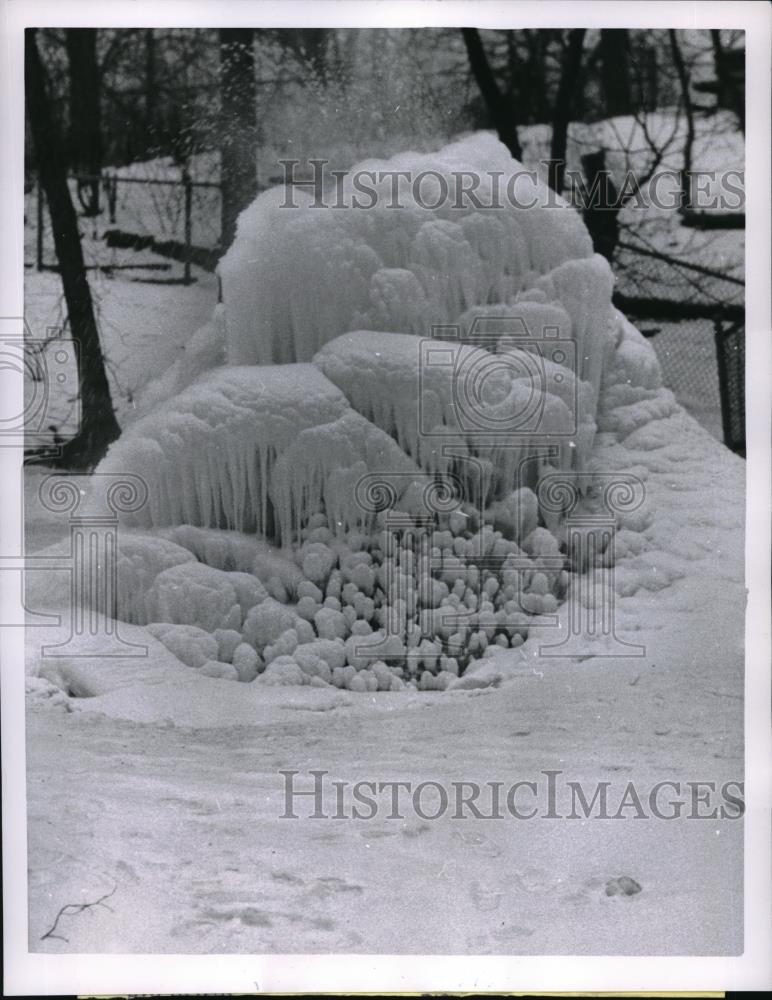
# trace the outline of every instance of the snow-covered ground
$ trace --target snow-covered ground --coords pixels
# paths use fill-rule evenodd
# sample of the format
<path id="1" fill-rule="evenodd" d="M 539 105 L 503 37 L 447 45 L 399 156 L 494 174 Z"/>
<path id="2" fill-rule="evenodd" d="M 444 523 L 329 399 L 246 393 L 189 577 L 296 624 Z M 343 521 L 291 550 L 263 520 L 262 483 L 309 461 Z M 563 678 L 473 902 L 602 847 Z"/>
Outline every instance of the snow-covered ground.
<path id="1" fill-rule="evenodd" d="M 121 406 L 124 433 L 96 472 L 141 475 L 151 492 L 149 505 L 119 529 L 120 636 L 147 649 L 146 657 L 105 656 L 100 637 L 81 639 L 77 657 L 41 657 L 42 646 L 65 639 L 70 622 L 66 577 L 55 571 L 28 573 L 29 610 L 63 615 L 60 627 L 29 625 L 27 738 L 31 949 L 59 952 L 331 952 L 521 954 L 739 954 L 742 950 L 742 821 L 712 813 L 725 783 L 743 781 L 744 466 L 681 408 L 663 383 L 651 346 L 610 306 L 611 274 L 576 218 L 545 210 L 501 220 L 500 232 L 470 214 L 458 224 L 406 214 L 392 239 L 392 217 L 318 221 L 311 233 L 302 213 L 271 234 L 286 258 L 309 246 L 302 288 L 277 266 L 263 244 L 272 201 L 263 195 L 248 213 L 224 272 L 225 308 L 211 311 L 181 357 L 180 317 L 162 319 L 129 379 L 138 412 Z M 576 632 L 575 612 L 598 607 L 608 568 L 574 565 L 550 578 L 546 557 L 564 537 L 562 523 L 542 504 L 543 528 L 519 505 L 509 536 L 488 530 L 495 551 L 526 557 L 523 631 L 501 645 L 481 600 L 477 649 L 464 674 L 450 657 L 420 645 L 424 674 L 405 662 L 393 679 L 335 636 L 365 637 L 394 610 L 375 586 L 388 549 L 350 515 L 354 480 L 371 470 L 414 477 L 445 469 L 411 432 L 409 348 L 422 305 L 470 322 L 476 306 L 556 319 L 580 344 L 575 369 L 555 361 L 540 396 L 559 429 L 568 374 L 583 400 L 573 446 L 538 464 L 537 479 L 557 471 L 639 482 L 644 502 L 618 511 L 613 587 L 615 636 L 587 631 L 571 659 L 552 658 L 541 645 Z M 285 818 L 285 771 L 328 771 L 329 782 L 424 782 L 538 782 L 543 796 L 547 771 L 562 771 L 557 812 L 568 813 L 565 781 L 581 782 L 587 795 L 606 781 L 612 818 L 477 818 L 449 810 L 432 820 L 408 804 L 397 819 L 384 807 L 370 818 L 325 819 L 298 805 L 299 819 Z M 52 559 L 67 552 L 68 521 L 36 500 L 45 470 L 30 469 L 27 478 L 27 552 Z M 459 559 L 484 532 L 451 517 L 441 556 L 467 602 L 478 576 Z M 630 781 L 643 802 L 661 781 L 684 806 L 680 818 L 642 817 L 628 799 Z M 509 158 L 484 135 L 437 153 L 438 166 Z M 500 340 L 490 412 L 519 400 L 519 378 L 500 372 L 509 348 Z M 513 488 L 513 470 L 501 456 L 490 465 L 493 525 Z M 432 384 L 435 429 L 450 427 L 449 382 L 441 373 Z M 502 572 L 486 593 L 491 614 L 507 613 L 505 587 L 521 587 Z M 239 533 L 268 527 L 269 496 L 284 552 Z M 353 268 L 333 300 L 324 279 L 331 262 Z M 714 803 L 695 802 L 688 782 L 713 782 Z M 384 322 L 371 337 L 355 331 L 362 315 Z M 436 587 L 431 608 L 453 606 L 447 585 Z M 130 297 L 115 305 L 118 327 L 134 307 Z M 448 638 L 430 617 L 418 632 Z M 219 367 L 222 350 L 241 367 Z M 330 661 L 345 652 L 348 674 Z M 582 510 L 598 513 L 591 493 Z M 324 807 L 336 808 L 330 783 Z"/>
<path id="2" fill-rule="evenodd" d="M 638 581 L 618 603 L 623 638 L 647 646 L 644 659 L 585 658 L 582 662 L 543 659 L 530 639 L 523 658 L 497 664 L 503 680 L 485 688 L 444 693 L 354 694 L 333 689 L 269 688 L 223 682 L 181 666 L 153 641 L 149 660 L 65 661 L 61 667 L 76 698 L 41 680 L 32 682 L 27 721 L 31 949 L 59 952 L 323 952 L 683 954 L 739 953 L 742 949 L 742 823 L 732 819 L 636 820 L 628 809 L 624 820 L 474 819 L 425 821 L 406 808 L 404 820 L 388 820 L 384 809 L 374 821 L 283 819 L 285 790 L 280 770 L 298 770 L 309 788 L 311 769 L 328 770 L 330 780 L 355 781 L 544 781 L 543 770 L 559 770 L 591 792 L 595 781 L 611 781 L 610 802 L 619 802 L 630 780 L 644 797 L 657 782 L 743 780 L 743 465 L 679 410 L 597 449 L 608 466 L 648 470 L 647 491 L 655 515 L 643 555 L 621 560 L 620 572 Z M 105 907 L 62 918 L 58 929 L 68 940 L 42 939 L 64 904 L 92 902 L 115 889 Z M 605 895 L 609 879 L 631 877 L 643 888 L 636 896 Z M 123 626 L 124 639 L 137 640 L 137 627 Z"/>
<path id="3" fill-rule="evenodd" d="M 217 284 L 215 276 L 195 268 L 196 281 L 189 286 L 141 280 L 155 276 L 155 272 L 115 272 L 111 275 L 90 270 L 89 279 L 115 412 L 120 424 L 130 420 L 143 388 L 157 373 L 165 371 L 186 354 L 192 333 L 210 319 L 217 298 Z M 28 271 L 25 277 L 25 318 L 33 337 L 42 342 L 49 340 L 53 328 L 66 340 L 71 336 L 63 321 L 66 315 L 60 276 L 54 272 Z M 46 408 L 48 420 L 66 437 L 75 431 L 77 374 L 74 357 L 65 366 L 66 381 L 61 389 L 52 379 L 49 383 L 49 403 Z M 118 259 L 136 263 L 137 255 L 127 251 L 114 251 Z M 52 340 L 45 353 L 49 361 L 57 347 L 57 340 Z M 145 252 L 140 259 L 161 264 L 161 258 Z"/>

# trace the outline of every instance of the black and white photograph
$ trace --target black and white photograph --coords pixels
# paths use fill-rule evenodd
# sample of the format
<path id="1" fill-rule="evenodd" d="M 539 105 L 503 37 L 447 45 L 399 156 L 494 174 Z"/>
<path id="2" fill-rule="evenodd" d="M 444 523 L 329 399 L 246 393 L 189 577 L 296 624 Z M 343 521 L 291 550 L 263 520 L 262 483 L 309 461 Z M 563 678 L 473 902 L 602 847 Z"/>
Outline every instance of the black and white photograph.
<path id="1" fill-rule="evenodd" d="M 3 808 L 6 995 L 99 992 L 770 988 L 769 694 L 770 424 L 769 66 L 772 19 L 767 3 L 127 3 L 4 2 L 2 31 L 11 55 L 3 75 L 3 239 L 0 610 L 3 663 Z"/>

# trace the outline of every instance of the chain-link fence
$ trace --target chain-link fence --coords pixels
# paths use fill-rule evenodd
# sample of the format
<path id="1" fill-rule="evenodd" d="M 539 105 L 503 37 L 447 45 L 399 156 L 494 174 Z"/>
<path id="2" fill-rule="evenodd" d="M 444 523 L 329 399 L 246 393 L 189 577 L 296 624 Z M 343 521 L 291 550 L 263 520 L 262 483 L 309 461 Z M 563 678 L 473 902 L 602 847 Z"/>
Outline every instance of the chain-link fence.
<path id="1" fill-rule="evenodd" d="M 745 359 L 744 324 L 736 320 L 731 322 L 719 316 L 707 316 L 688 319 L 664 320 L 630 315 L 630 319 L 650 341 L 659 359 L 665 385 L 672 390 L 678 402 L 713 435 L 739 454 L 745 454 L 745 394 L 744 367 Z"/>
<path id="2" fill-rule="evenodd" d="M 614 302 L 649 339 L 659 358 L 665 383 L 680 402 L 704 427 L 736 453 L 745 454 L 744 353 L 744 215 L 732 217 L 731 225 L 695 231 L 685 224 L 682 213 L 669 213 L 661 218 L 643 219 L 634 226 L 629 221 L 613 257 L 613 269 L 617 279 Z"/>

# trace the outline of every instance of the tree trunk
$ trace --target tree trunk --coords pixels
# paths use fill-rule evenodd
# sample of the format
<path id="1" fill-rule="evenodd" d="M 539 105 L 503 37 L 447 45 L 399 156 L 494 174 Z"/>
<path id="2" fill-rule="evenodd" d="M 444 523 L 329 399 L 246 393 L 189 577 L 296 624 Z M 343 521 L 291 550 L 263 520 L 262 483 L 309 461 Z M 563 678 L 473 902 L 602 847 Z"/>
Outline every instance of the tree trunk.
<path id="1" fill-rule="evenodd" d="M 156 71 L 155 40 L 154 29 L 149 28 L 145 30 L 145 94 L 144 117 L 144 144 L 146 156 L 151 154 L 156 142 L 156 118 L 158 99 Z"/>
<path id="2" fill-rule="evenodd" d="M 506 145 L 513 157 L 518 160 L 522 160 L 522 152 L 514 119 L 514 107 L 501 92 L 491 70 L 482 42 L 479 31 L 475 28 L 461 28 L 468 55 L 471 69 L 480 90 L 493 126 L 502 142 Z"/>
<path id="3" fill-rule="evenodd" d="M 728 50 L 723 47 L 720 30 L 714 29 L 710 31 L 714 58 L 714 65 L 717 87 L 717 107 L 731 109 L 738 117 L 741 129 L 745 133 L 745 79 L 744 50 Z"/>
<path id="4" fill-rule="evenodd" d="M 25 31 L 25 81 L 27 114 L 42 188 L 49 206 L 55 248 L 60 270 L 71 336 L 78 348 L 78 374 L 81 411 L 81 424 L 78 434 L 62 448 L 58 464 L 72 468 L 85 469 L 94 465 L 102 456 L 107 447 L 121 433 L 113 409 L 84 263 L 76 215 L 68 189 L 63 144 L 51 107 L 45 73 L 36 44 L 36 28 Z"/>
<path id="5" fill-rule="evenodd" d="M 683 164 L 680 175 L 681 190 L 683 199 L 682 210 L 691 208 L 690 175 L 692 167 L 692 153 L 695 133 L 693 108 L 689 88 L 690 82 L 675 30 L 669 28 L 669 36 L 671 51 L 681 90 L 687 128 L 683 156 Z"/>
<path id="6" fill-rule="evenodd" d="M 547 97 L 547 78 L 546 57 L 547 31 L 543 29 L 532 29 L 525 32 L 529 54 L 528 58 L 527 75 L 529 83 L 527 98 L 532 107 L 533 119 L 540 124 L 549 120 L 549 109 Z"/>
<path id="7" fill-rule="evenodd" d="M 238 215 L 255 197 L 257 190 L 257 118 L 254 49 L 254 29 L 220 29 L 221 103 L 220 149 L 221 153 L 222 226 L 221 245 L 224 251 L 234 240 Z"/>
<path id="8" fill-rule="evenodd" d="M 576 104 L 576 98 L 580 83 L 583 44 L 586 29 L 571 29 L 562 55 L 560 79 L 553 114 L 549 172 L 549 184 L 558 194 L 562 193 L 565 175 L 565 165 L 568 129 Z"/>
<path id="9" fill-rule="evenodd" d="M 607 115 L 611 117 L 633 113 L 630 67 L 629 35 L 627 29 L 602 29 L 599 49 L 601 61 L 601 81 Z"/>
<path id="10" fill-rule="evenodd" d="M 101 110 L 101 79 L 97 59 L 97 28 L 67 28 L 64 33 L 69 65 L 70 92 L 69 97 L 69 164 L 76 173 L 99 177 L 102 165 Z M 78 181 L 78 196 L 86 214 L 90 216 L 99 214 L 99 181 Z"/>
<path id="11" fill-rule="evenodd" d="M 611 262 L 619 239 L 619 226 L 618 217 L 620 208 L 618 193 L 607 169 L 605 159 L 605 149 L 582 155 L 582 164 L 589 186 L 590 192 L 597 191 L 597 196 L 584 208 L 583 217 L 593 242 L 594 251 Z"/>
<path id="12" fill-rule="evenodd" d="M 306 61 L 314 76 L 317 83 L 326 86 L 328 81 L 327 50 L 332 29 L 324 28 L 313 28 L 309 29 L 293 29 L 293 33 L 299 38 Z"/>

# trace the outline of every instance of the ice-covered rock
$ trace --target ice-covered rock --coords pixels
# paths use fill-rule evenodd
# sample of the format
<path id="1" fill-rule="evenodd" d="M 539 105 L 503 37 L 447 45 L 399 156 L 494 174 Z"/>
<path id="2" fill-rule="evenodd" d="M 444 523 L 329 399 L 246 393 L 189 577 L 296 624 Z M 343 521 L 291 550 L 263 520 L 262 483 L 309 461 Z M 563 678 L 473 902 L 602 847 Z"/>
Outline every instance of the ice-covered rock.
<path id="1" fill-rule="evenodd" d="M 196 625 L 212 633 L 216 629 L 234 629 L 240 627 L 242 616 L 236 591 L 229 579 L 231 575 L 197 562 L 181 564 L 162 571 L 156 578 L 146 596 L 146 606 L 151 620 Z"/>
<path id="2" fill-rule="evenodd" d="M 236 649 L 242 642 L 242 638 L 240 633 L 233 629 L 216 629 L 213 634 L 218 644 L 218 660 L 222 662 L 231 663 Z"/>
<path id="3" fill-rule="evenodd" d="M 237 671 L 232 664 L 212 660 L 208 660 L 200 669 L 200 673 L 204 675 L 216 678 L 237 681 L 239 678 Z"/>
<path id="4" fill-rule="evenodd" d="M 260 651 L 280 637 L 286 631 L 294 628 L 298 622 L 302 621 L 291 607 L 284 605 L 269 597 L 264 601 L 250 610 L 244 623 L 242 633 L 246 641 Z"/>
<path id="5" fill-rule="evenodd" d="M 237 673 L 239 680 L 245 682 L 253 681 L 264 665 L 263 662 L 253 647 L 246 643 L 240 643 L 234 651 L 232 658 L 232 663 Z"/>
<path id="6" fill-rule="evenodd" d="M 311 655 L 319 658 L 326 662 L 331 670 L 345 665 L 346 659 L 345 649 L 342 640 L 318 638 L 298 646 L 295 655 L 299 663 L 305 655 Z"/>
<path id="7" fill-rule="evenodd" d="M 162 571 L 184 564 L 196 563 L 195 555 L 171 541 L 154 536 L 125 531 L 119 535 L 117 566 L 117 590 L 118 618 L 137 624 L 145 624 L 156 616 L 148 605 L 147 594 L 155 579 Z"/>
<path id="8" fill-rule="evenodd" d="M 268 685 L 287 686 L 295 686 L 309 684 L 311 680 L 311 675 L 305 672 L 291 656 L 281 656 L 270 663 L 259 677 L 259 683 Z"/>
<path id="9" fill-rule="evenodd" d="M 133 472 L 142 476 L 148 485 L 148 504 L 124 518 L 127 524 L 150 526 L 186 524 L 207 528 L 222 527 L 280 537 L 285 544 L 296 538 L 309 511 L 324 506 L 337 531 L 364 526 L 372 517 L 355 502 L 356 483 L 370 471 L 408 474 L 419 470 L 387 434 L 350 409 L 344 395 L 313 365 L 222 368 L 198 380 L 163 408 L 140 419 L 111 447 L 99 468 L 100 474 Z M 277 596 L 269 568 L 263 581 Z M 206 546 L 212 538 L 198 536 L 193 543 Z"/>
<path id="10" fill-rule="evenodd" d="M 648 344 L 611 305 L 613 279 L 607 262 L 595 254 L 579 214 L 555 201 L 534 178 L 521 172 L 512 191 L 528 209 L 510 203 L 495 213 L 445 202 L 430 210 L 404 185 L 401 208 L 388 208 L 391 180 L 369 209 L 311 210 L 312 195 L 294 191 L 298 209 L 279 209 L 287 190 L 266 191 L 241 216 L 236 240 L 221 265 L 224 300 L 211 329 L 196 336 L 187 369 L 168 375 L 169 400 L 135 421 L 111 448 L 97 472 L 138 473 L 148 482 L 148 504 L 121 521 L 145 529 L 150 542 L 131 539 L 119 558 L 124 615 L 207 630 L 167 632 L 183 659 L 217 676 L 284 684 L 333 685 L 367 692 L 409 685 L 425 690 L 497 682 L 490 666 L 462 677 L 472 658 L 494 658 L 523 644 L 533 615 L 553 614 L 571 585 L 562 551 L 562 514 L 538 508 L 539 480 L 552 469 L 589 471 L 596 428 L 621 440 L 674 408 Z M 428 188 L 461 169 L 481 176 L 483 202 L 494 174 L 515 175 L 519 166 L 494 138 L 477 134 L 427 156 L 411 153 L 360 168 L 425 172 Z M 433 515 L 430 574 L 406 540 L 425 513 Z M 379 489 L 405 525 L 401 542 L 390 533 L 383 504 L 369 504 Z M 224 337 L 228 363 L 189 382 L 201 359 L 215 360 Z M 630 533 L 644 531 L 650 522 L 638 512 L 619 525 Z M 579 510 L 592 503 L 592 487 L 583 482 Z M 355 194 L 349 176 L 342 181 L 343 198 Z M 624 550 L 637 560 L 644 554 L 630 541 Z"/>
<path id="11" fill-rule="evenodd" d="M 218 655 L 218 643 L 214 636 L 202 629 L 193 625 L 175 624 L 162 622 L 148 624 L 146 629 L 181 661 L 189 666 L 197 668 L 203 667 L 206 662 L 216 660 Z"/>

